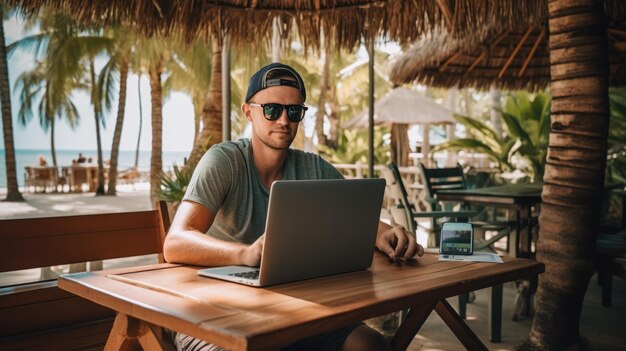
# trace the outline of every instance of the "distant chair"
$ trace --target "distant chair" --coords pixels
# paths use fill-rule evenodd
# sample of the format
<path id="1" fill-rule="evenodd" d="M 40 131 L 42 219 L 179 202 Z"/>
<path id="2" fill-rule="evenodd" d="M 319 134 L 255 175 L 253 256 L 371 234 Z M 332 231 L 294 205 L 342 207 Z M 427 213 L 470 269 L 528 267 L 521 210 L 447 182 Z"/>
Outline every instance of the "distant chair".
<path id="1" fill-rule="evenodd" d="M 32 186 L 34 193 L 39 191 L 43 192 L 52 191 L 57 191 L 57 185 L 59 180 L 58 171 L 57 167 L 31 167 L 27 166 L 25 169 L 25 182 L 26 190 L 29 191 Z"/>
<path id="2" fill-rule="evenodd" d="M 442 168 L 428 168 L 420 163 L 420 168 L 425 187 L 426 197 L 426 201 L 430 206 L 430 211 L 458 212 L 453 210 L 452 205 L 442 203 L 435 198 L 439 191 L 452 190 L 463 190 L 467 188 L 467 184 L 462 167 L 458 163 L 456 167 Z M 474 250 L 488 249 L 495 252 L 494 244 L 500 240 L 509 236 L 513 223 L 508 221 L 502 222 L 477 220 L 478 217 L 484 215 L 483 211 L 466 209 L 460 213 L 465 213 L 470 222 L 474 225 L 475 233 L 480 235 L 475 235 Z M 439 226 L 436 221 L 437 217 L 432 219 L 432 229 L 438 228 L 434 234 L 434 239 L 437 244 L 439 241 Z M 487 240 L 485 238 L 485 230 L 498 232 L 496 235 Z"/>
<path id="3" fill-rule="evenodd" d="M 118 177 L 117 179 L 119 184 L 132 184 L 134 189 L 134 187 L 139 178 L 139 173 L 137 167 L 132 167 L 125 170 L 123 170 L 118 173 Z"/>
<path id="4" fill-rule="evenodd" d="M 393 221 L 403 226 L 409 231 L 415 233 L 418 226 L 417 218 L 427 218 L 431 219 L 431 228 L 424 228 L 429 234 L 429 238 L 428 247 L 434 247 L 438 246 L 439 230 L 439 220 L 443 218 L 449 218 L 452 220 L 466 221 L 478 213 L 476 211 L 456 210 L 444 210 L 439 206 L 433 205 L 437 202 L 431 199 L 431 192 L 426 189 L 428 185 L 425 185 L 426 197 L 426 202 L 430 205 L 427 211 L 417 211 L 416 207 L 409 200 L 408 193 L 401 178 L 400 171 L 394 163 L 390 163 L 383 174 L 387 182 L 390 197 L 394 199 L 395 203 L 390 210 Z"/>
<path id="5" fill-rule="evenodd" d="M 408 199 L 408 195 L 397 167 L 394 163 L 390 163 L 387 168 L 382 172 L 387 182 L 389 194 L 397 203 L 391 208 L 391 214 L 395 222 L 405 227 L 408 231 L 415 233 L 418 226 L 415 218 L 431 218 L 431 228 L 426 229 L 429 233 L 428 246 L 432 247 L 439 246 L 440 226 L 439 220 L 446 218 L 453 220 L 466 221 L 478 214 L 479 211 L 446 209 L 435 199 L 436 191 L 446 189 L 465 189 L 465 182 L 461 166 L 439 169 L 429 169 L 420 164 L 426 193 L 426 201 L 430 206 L 429 211 L 418 212 Z M 466 317 L 466 304 L 475 298 L 474 292 L 466 294 L 459 295 L 459 313 L 462 319 Z M 502 285 L 498 285 L 491 288 L 489 299 L 502 300 Z M 497 328 L 501 328 L 501 314 L 490 315 L 491 321 Z M 475 242 L 474 250 L 478 250 L 481 246 Z"/>
<path id="6" fill-rule="evenodd" d="M 125 170 L 120 171 L 118 174 L 118 180 L 123 181 L 121 182 L 131 183 L 135 182 L 138 178 L 139 174 L 137 168 L 138 167 L 132 167 Z"/>

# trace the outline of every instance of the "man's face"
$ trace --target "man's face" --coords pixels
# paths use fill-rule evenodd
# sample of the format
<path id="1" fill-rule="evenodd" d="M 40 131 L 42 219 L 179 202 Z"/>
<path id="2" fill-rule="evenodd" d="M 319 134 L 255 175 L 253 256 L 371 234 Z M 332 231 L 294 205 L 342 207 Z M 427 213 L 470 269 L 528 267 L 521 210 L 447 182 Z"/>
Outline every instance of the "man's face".
<path id="1" fill-rule="evenodd" d="M 289 122 L 286 109 L 283 109 L 282 115 L 276 120 L 272 121 L 266 119 L 263 113 L 263 108 L 258 106 L 254 106 L 244 103 L 242 106 L 242 110 L 248 120 L 252 123 L 253 137 L 257 139 L 262 143 L 270 148 L 278 150 L 284 150 L 289 148 L 297 133 L 299 122 Z M 262 90 L 257 93 L 250 99 L 250 103 L 260 104 L 275 103 L 286 105 L 294 105 L 303 103 L 303 99 L 299 91 L 291 87 L 283 86 L 276 86 Z"/>

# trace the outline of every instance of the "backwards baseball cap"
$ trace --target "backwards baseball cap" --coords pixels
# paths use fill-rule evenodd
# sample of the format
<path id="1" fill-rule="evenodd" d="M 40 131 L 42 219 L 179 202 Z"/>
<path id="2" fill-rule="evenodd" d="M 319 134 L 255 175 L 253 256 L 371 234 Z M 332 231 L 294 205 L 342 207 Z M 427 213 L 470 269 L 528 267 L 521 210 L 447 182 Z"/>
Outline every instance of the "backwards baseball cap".
<path id="1" fill-rule="evenodd" d="M 288 86 L 299 90 L 304 100 L 306 100 L 306 90 L 302 78 L 295 69 L 287 65 L 276 62 L 263 67 L 251 76 L 245 100 L 246 103 L 258 92 L 264 89 L 274 86 Z M 287 77 L 291 77 L 294 79 L 284 79 Z"/>

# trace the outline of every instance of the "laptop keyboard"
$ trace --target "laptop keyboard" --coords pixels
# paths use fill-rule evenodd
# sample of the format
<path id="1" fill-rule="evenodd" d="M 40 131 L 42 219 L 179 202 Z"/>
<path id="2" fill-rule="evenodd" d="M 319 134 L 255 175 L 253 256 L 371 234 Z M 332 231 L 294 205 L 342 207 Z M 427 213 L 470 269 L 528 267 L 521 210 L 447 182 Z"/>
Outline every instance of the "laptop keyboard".
<path id="1" fill-rule="evenodd" d="M 238 273 L 233 273 L 228 275 L 238 277 L 242 278 L 255 280 L 259 278 L 260 269 L 255 271 L 244 272 Z"/>

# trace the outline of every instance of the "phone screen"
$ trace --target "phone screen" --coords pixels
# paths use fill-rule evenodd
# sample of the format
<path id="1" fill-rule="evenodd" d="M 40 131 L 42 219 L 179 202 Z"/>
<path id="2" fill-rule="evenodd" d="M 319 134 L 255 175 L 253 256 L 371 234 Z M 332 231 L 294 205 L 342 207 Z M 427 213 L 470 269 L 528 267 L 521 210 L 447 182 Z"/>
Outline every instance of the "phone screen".
<path id="1" fill-rule="evenodd" d="M 473 252 L 473 229 L 471 223 L 464 223 L 448 222 L 443 224 L 441 235 L 440 250 L 441 253 L 450 254 L 471 255 Z"/>

